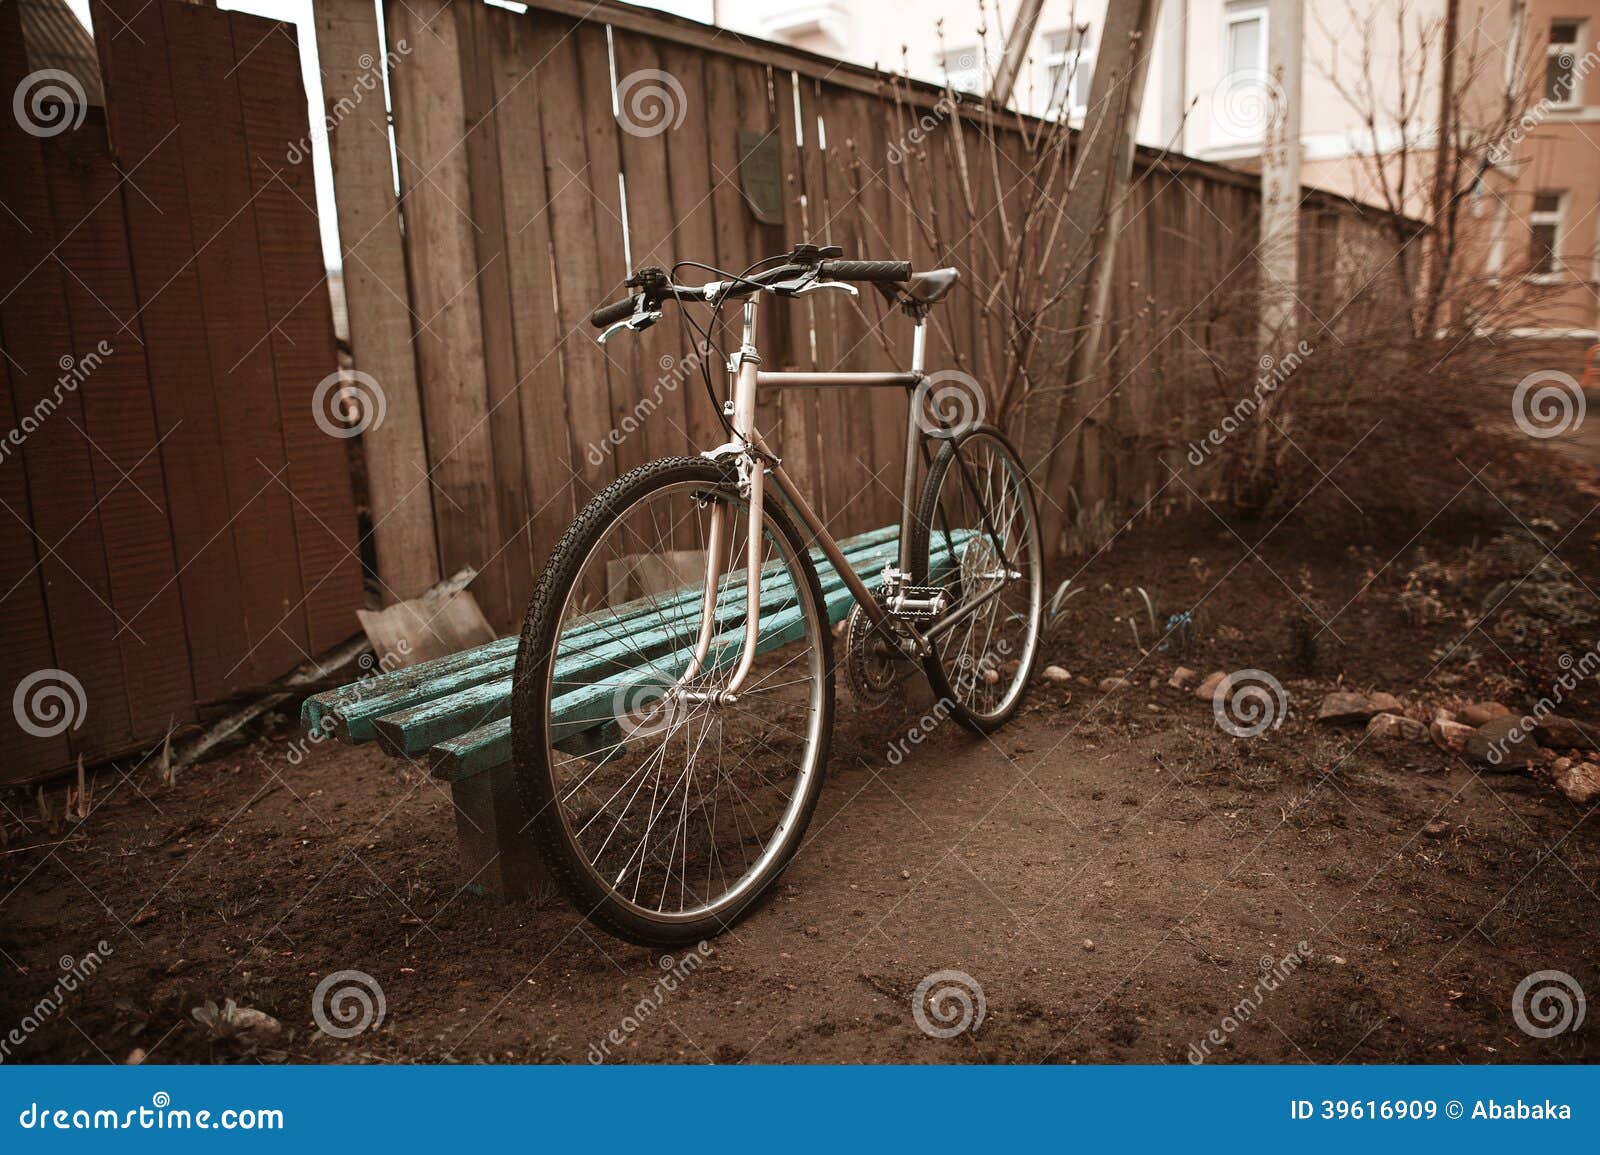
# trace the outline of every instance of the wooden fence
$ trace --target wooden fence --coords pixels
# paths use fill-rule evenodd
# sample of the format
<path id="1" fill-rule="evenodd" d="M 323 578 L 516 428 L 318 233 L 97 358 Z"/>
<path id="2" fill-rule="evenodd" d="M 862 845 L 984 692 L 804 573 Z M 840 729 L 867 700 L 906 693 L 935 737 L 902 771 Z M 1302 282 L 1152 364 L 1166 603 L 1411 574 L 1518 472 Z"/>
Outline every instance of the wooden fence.
<path id="1" fill-rule="evenodd" d="M 961 266 L 967 285 L 936 311 L 929 367 L 953 364 L 952 349 L 972 351 L 981 335 L 973 275 L 984 239 L 1001 228 L 997 207 L 1031 176 L 1015 125 L 974 123 L 995 138 L 995 178 L 979 181 L 979 221 L 934 252 L 916 214 L 929 210 L 960 221 L 948 118 L 935 113 L 943 93 L 927 85 L 901 85 L 909 104 L 896 109 L 876 72 L 613 3 L 534 0 L 526 15 L 471 0 L 390 0 L 382 42 L 368 0 L 316 0 L 356 363 L 385 387 L 389 417 L 366 441 L 379 567 L 387 586 L 409 595 L 463 564 L 482 568 L 476 594 L 497 626 L 512 628 L 550 549 L 578 506 L 614 477 L 649 458 L 715 445 L 720 431 L 676 318 L 600 349 L 584 319 L 592 307 L 619 297 L 629 267 L 694 259 L 737 271 L 802 239 L 843 245 L 848 256 Z M 1248 280 L 1259 193 L 1256 178 L 1199 161 L 1139 155 L 1140 181 L 1121 232 L 1105 396 L 1085 400 L 1055 463 L 1052 503 L 1113 501 L 1147 492 L 1161 470 L 1151 446 L 1171 398 L 1162 387 L 1210 319 L 1200 307 L 1220 282 Z M 762 413 L 792 470 L 833 525 L 848 534 L 894 519 L 905 399 L 882 392 L 790 392 Z M 764 351 L 772 367 L 887 368 L 880 335 L 902 365 L 909 360 L 909 326 L 868 293 L 858 305 L 830 299 L 769 310 Z M 1307 253 L 1336 242 L 1338 228 L 1372 229 L 1349 202 L 1317 194 L 1306 201 Z M 387 53 L 399 171 L 395 201 L 382 107 L 359 99 L 370 63 Z M 887 161 L 921 113 L 933 123 L 922 143 L 934 158 L 932 187 L 908 188 L 908 168 Z"/>
<path id="2" fill-rule="evenodd" d="M 309 133 L 292 27 L 169 0 L 96 0 L 94 11 L 107 112 L 69 101 L 33 131 L 9 113 L 0 129 L 0 242 L 8 269 L 0 289 L 4 446 L 0 467 L 0 599 L 5 623 L 0 782 L 25 781 L 71 764 L 149 746 L 208 703 L 274 679 L 357 632 L 362 592 L 347 441 L 324 432 L 314 419 L 313 392 L 337 367 L 308 157 L 289 158 L 290 145 Z M 0 4 L 0 89 L 13 94 L 35 75 L 12 3 Z"/>

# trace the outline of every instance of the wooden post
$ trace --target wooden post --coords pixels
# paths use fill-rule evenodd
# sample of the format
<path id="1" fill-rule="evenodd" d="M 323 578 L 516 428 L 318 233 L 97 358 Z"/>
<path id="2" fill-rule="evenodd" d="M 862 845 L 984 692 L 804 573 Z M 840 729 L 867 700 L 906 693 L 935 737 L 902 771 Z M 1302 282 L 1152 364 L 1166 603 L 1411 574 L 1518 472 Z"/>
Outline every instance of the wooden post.
<path id="1" fill-rule="evenodd" d="M 1015 18 L 989 92 L 989 102 L 997 109 L 1004 108 L 1010 100 L 1023 63 L 1026 58 L 1028 46 L 1032 40 L 1044 0 L 1023 0 Z"/>
<path id="2" fill-rule="evenodd" d="M 383 94 L 385 51 L 371 0 L 313 0 L 327 120 L 354 368 L 374 378 L 385 400 L 385 417 L 363 434 L 378 572 L 388 602 L 417 596 L 440 581 L 440 572 L 420 396 L 412 340 L 411 309 Z M 394 43 L 389 50 L 408 54 L 412 46 Z"/>
<path id="3" fill-rule="evenodd" d="M 1188 5 L 1184 2 L 1172 2 L 1162 7 L 1157 35 L 1161 58 L 1159 66 L 1163 80 L 1161 96 L 1160 139 L 1162 146 L 1181 153 L 1185 151 L 1186 127 L 1188 108 L 1187 66 L 1188 48 Z"/>
<path id="4" fill-rule="evenodd" d="M 1107 313 L 1115 246 L 1132 172 L 1136 134 L 1159 0 L 1132 0 L 1109 7 L 1101 51 L 1093 70 L 1088 117 L 1078 142 L 1072 193 L 1066 211 L 1070 235 L 1081 238 L 1072 249 L 1065 269 L 1069 285 L 1060 305 L 1059 322 L 1067 331 L 1064 383 L 1075 386 L 1093 375 Z M 1057 551 L 1068 478 L 1052 478 L 1050 464 L 1068 429 L 1065 421 L 1071 389 L 1054 388 L 1030 398 L 1023 427 L 1023 460 L 1044 498 L 1041 514 L 1047 556 Z"/>
<path id="5" fill-rule="evenodd" d="M 1298 294 L 1298 254 L 1301 151 L 1300 146 L 1303 0 L 1271 0 L 1268 12 L 1268 62 L 1272 108 L 1264 133 L 1261 182 L 1262 201 L 1259 256 L 1261 283 L 1260 337 L 1264 352 L 1270 352 L 1292 338 Z"/>
<path id="6" fill-rule="evenodd" d="M 527 900 L 542 901 L 554 894 L 554 888 L 533 843 L 529 827 L 529 815 L 516 786 L 513 764 L 503 761 L 484 772 L 451 781 L 451 794 L 458 834 L 462 885 L 505 901 Z"/>

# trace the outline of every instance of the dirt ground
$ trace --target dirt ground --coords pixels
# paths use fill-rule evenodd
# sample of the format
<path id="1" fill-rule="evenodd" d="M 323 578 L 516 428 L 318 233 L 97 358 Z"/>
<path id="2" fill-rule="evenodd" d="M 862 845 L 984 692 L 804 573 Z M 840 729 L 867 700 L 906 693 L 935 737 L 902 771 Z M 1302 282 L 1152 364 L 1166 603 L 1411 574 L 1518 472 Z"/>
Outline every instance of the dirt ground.
<path id="1" fill-rule="evenodd" d="M 560 903 L 504 905 L 461 891 L 448 790 L 372 748 L 320 746 L 295 759 L 290 720 L 163 787 L 148 770 L 102 774 L 92 815 L 74 829 L 45 827 L 31 795 L 8 797 L 10 842 L 0 861 L 0 1028 L 40 1017 L 6 1061 L 151 1061 L 1182 1062 L 1593 1061 L 1600 1053 L 1595 1016 L 1549 1039 L 1524 1033 L 1513 1014 L 1514 991 L 1530 973 L 1555 970 L 1600 993 L 1600 822 L 1535 774 L 1487 771 L 1423 742 L 1380 743 L 1312 720 L 1322 694 L 1339 686 L 1391 691 L 1421 720 L 1439 706 L 1495 697 L 1520 711 L 1539 697 L 1562 658 L 1594 646 L 1600 521 L 1590 455 L 1529 448 L 1491 484 L 1459 464 L 1465 496 L 1410 541 L 1328 533 L 1309 515 L 1232 530 L 1202 507 L 1134 528 L 1074 577 L 1084 590 L 1054 623 L 1045 658 L 1070 669 L 1071 682 L 1036 684 L 1025 714 L 992 741 L 908 717 L 865 717 L 843 695 L 829 783 L 804 848 L 772 901 L 701 956 L 662 959 L 591 930 Z M 1288 695 L 1282 724 L 1250 739 L 1224 733 L 1207 702 L 1166 683 L 1179 663 L 1199 670 L 1268 670 Z M 311 1009 L 319 980 L 342 970 L 366 971 L 383 989 L 382 1024 L 345 1040 L 317 1029 Z M 983 1013 L 949 1039 L 919 1028 L 913 1005 L 919 982 L 955 970 Z M 276 1038 L 223 1037 L 195 1020 L 191 1009 L 230 999 L 282 1020 Z M 63 971 L 105 941 L 103 967 L 41 1017 L 36 1007 Z M 1157 650 L 1136 585 L 1150 592 L 1158 618 L 1196 605 L 1195 622 Z M 1600 719 L 1592 688 L 1562 712 Z M 1126 674 L 1132 687 L 1103 694 L 1101 679 Z"/>

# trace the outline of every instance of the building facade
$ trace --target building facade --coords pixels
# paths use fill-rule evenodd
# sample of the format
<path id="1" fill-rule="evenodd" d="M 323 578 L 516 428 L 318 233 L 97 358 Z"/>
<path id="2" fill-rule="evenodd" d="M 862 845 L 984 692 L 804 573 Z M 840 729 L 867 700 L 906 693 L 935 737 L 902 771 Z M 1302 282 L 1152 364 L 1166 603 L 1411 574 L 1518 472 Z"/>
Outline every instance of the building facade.
<path id="1" fill-rule="evenodd" d="M 1457 130 L 1499 125 L 1494 164 L 1475 182 L 1461 216 L 1472 263 L 1488 277 L 1516 278 L 1539 290 L 1539 335 L 1600 333 L 1600 80 L 1600 0 L 1462 0 L 1456 11 L 1452 114 Z M 1301 116 L 1303 182 L 1383 206 L 1397 200 L 1397 182 L 1380 180 L 1373 158 L 1406 149 L 1411 157 L 1401 208 L 1421 210 L 1442 110 L 1441 47 L 1445 33 L 1446 0 L 1305 0 Z M 655 0 L 654 6 L 737 31 L 977 93 L 988 91 L 1020 0 Z M 1139 143 L 1254 169 L 1276 92 L 1267 60 L 1270 0 L 1162 0 L 1139 124 Z M 1108 0 L 1045 0 L 1011 103 L 1024 112 L 1082 120 Z M 1518 112 L 1505 133 L 1507 93 L 1517 93 Z"/>

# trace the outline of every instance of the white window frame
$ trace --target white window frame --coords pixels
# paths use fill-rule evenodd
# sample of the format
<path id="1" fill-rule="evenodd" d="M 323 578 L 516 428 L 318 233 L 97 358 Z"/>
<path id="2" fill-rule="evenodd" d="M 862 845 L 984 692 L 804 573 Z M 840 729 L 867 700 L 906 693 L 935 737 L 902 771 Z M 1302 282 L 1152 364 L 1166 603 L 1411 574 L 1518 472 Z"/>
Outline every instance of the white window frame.
<path id="1" fill-rule="evenodd" d="M 946 86 L 959 93 L 985 96 L 987 92 L 987 80 L 981 46 L 976 44 L 944 50 L 936 54 L 935 64 L 939 74 Z M 953 71 L 949 67 L 951 60 L 959 61 L 961 57 L 970 54 L 974 63 L 968 68 L 959 68 Z M 965 86 L 969 77 L 971 87 Z"/>
<path id="2" fill-rule="evenodd" d="M 1260 21 L 1260 55 L 1250 68 L 1263 77 L 1268 73 L 1269 33 L 1269 8 L 1266 0 L 1233 0 L 1224 7 L 1218 58 L 1220 65 L 1219 75 L 1214 94 L 1215 98 L 1224 99 L 1236 73 L 1243 69 L 1235 68 L 1231 56 L 1233 30 L 1236 25 L 1252 21 Z M 1213 115 L 1211 125 L 1212 147 L 1225 149 L 1259 145 L 1264 141 L 1267 125 L 1263 124 L 1254 133 L 1244 134 L 1228 130 L 1217 117 Z"/>
<path id="3" fill-rule="evenodd" d="M 1089 89 L 1084 88 L 1082 103 L 1076 97 L 1078 86 L 1087 78 L 1091 79 L 1096 56 L 1091 26 L 1085 23 L 1047 32 L 1043 38 L 1047 50 L 1043 59 L 1045 99 L 1044 115 L 1065 115 L 1068 120 L 1080 120 L 1088 114 Z M 1052 83 L 1052 70 L 1061 68 L 1062 81 L 1068 85 L 1068 99 L 1057 108 L 1055 87 Z M 1064 38 L 1062 47 L 1058 50 L 1050 49 L 1051 43 L 1057 38 Z M 1074 35 L 1077 39 L 1076 49 L 1072 48 Z"/>
<path id="4" fill-rule="evenodd" d="M 1261 52 L 1256 67 L 1263 72 L 1267 69 L 1269 7 L 1266 0 L 1233 0 L 1225 6 L 1222 33 L 1222 43 L 1219 55 L 1223 70 L 1222 77 L 1224 81 L 1232 74 L 1229 57 L 1231 46 L 1231 33 L 1234 25 L 1258 19 L 1261 25 Z"/>
<path id="5" fill-rule="evenodd" d="M 1575 26 L 1575 40 L 1568 42 L 1551 42 L 1547 35 L 1546 66 L 1548 76 L 1548 60 L 1559 55 L 1566 50 L 1572 54 L 1574 72 L 1583 55 L 1582 47 L 1587 40 L 1587 22 L 1580 18 L 1551 17 L 1549 23 L 1552 28 L 1558 24 L 1571 24 Z M 1583 91 L 1584 77 L 1577 76 L 1574 83 L 1568 90 L 1568 99 L 1558 102 L 1552 101 L 1551 108 L 1566 110 L 1583 108 Z"/>
<path id="6" fill-rule="evenodd" d="M 1554 210 L 1530 209 L 1528 220 L 1530 231 L 1537 226 L 1554 225 L 1554 236 L 1551 248 L 1554 267 L 1550 272 L 1531 271 L 1526 278 L 1529 282 L 1540 284 L 1556 284 L 1564 280 L 1562 251 L 1566 232 L 1566 216 L 1568 197 L 1566 190 L 1537 190 L 1534 197 L 1555 195 L 1558 204 Z"/>

